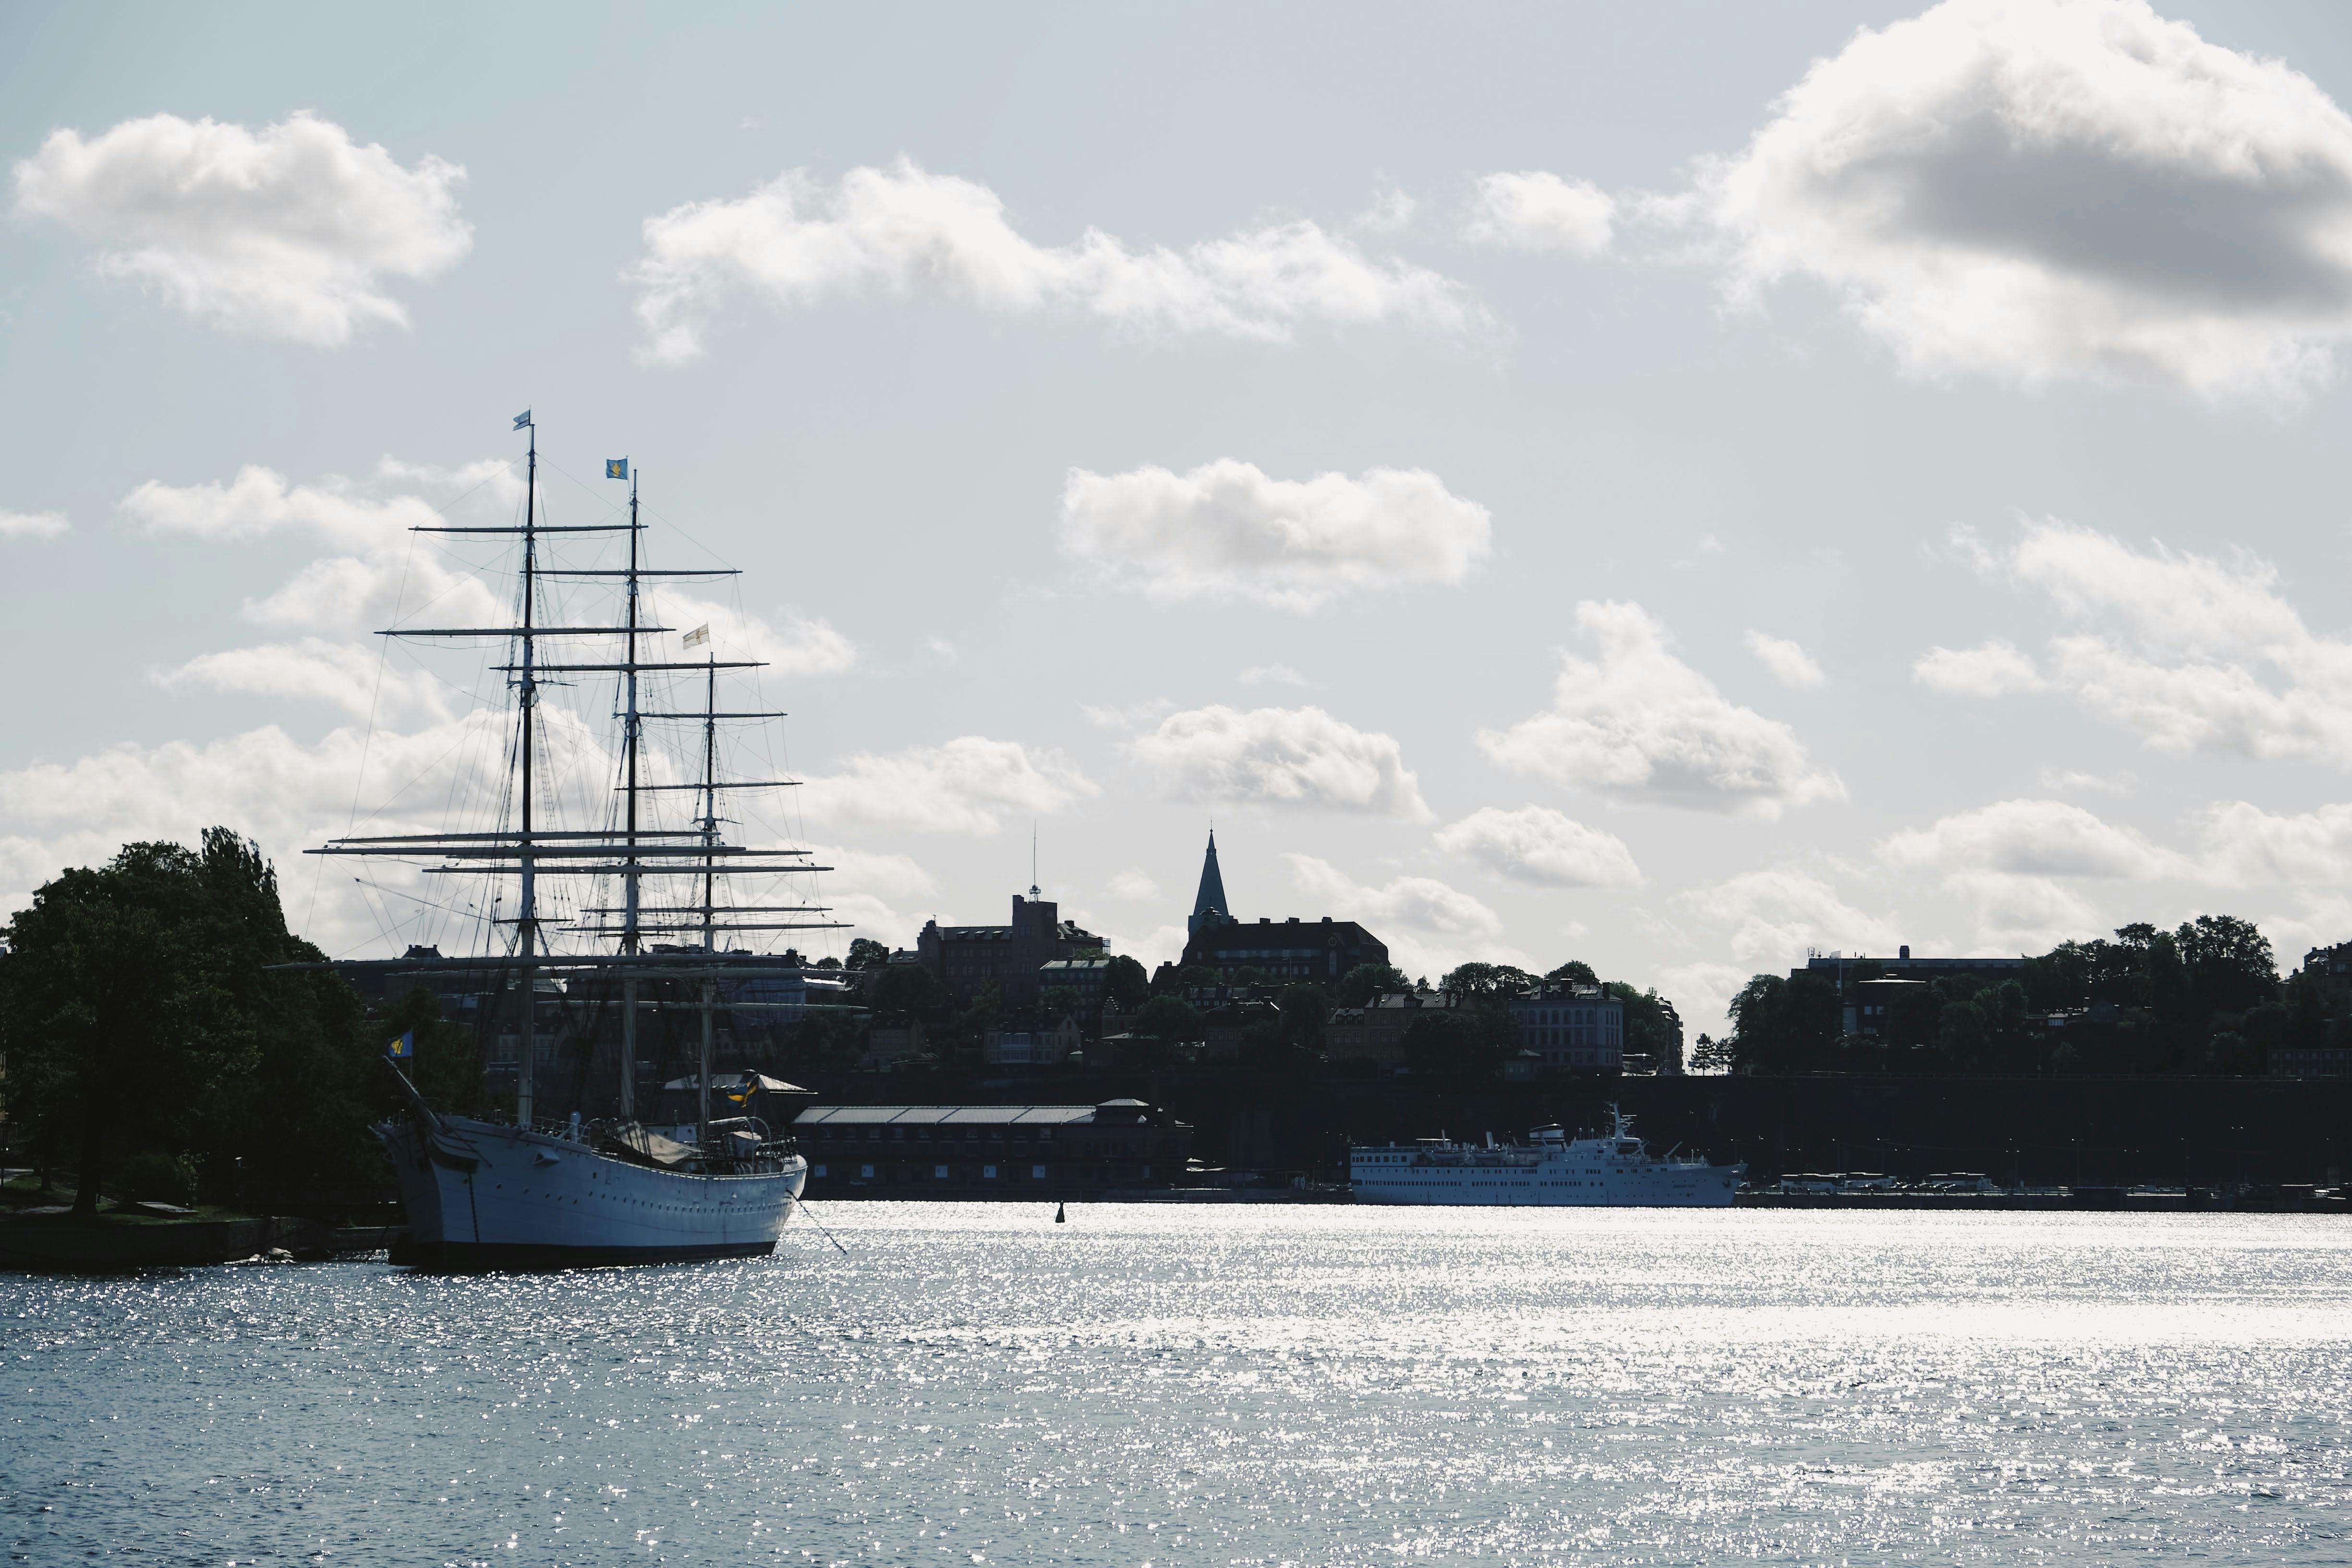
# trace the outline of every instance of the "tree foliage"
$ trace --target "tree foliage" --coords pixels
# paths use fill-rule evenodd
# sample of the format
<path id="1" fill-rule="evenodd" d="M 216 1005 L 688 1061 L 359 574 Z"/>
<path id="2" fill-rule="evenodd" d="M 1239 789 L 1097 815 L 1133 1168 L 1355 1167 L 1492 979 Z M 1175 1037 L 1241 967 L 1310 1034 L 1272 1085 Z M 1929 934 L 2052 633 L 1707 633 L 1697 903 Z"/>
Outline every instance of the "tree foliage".
<path id="1" fill-rule="evenodd" d="M 2025 961 L 2016 979 L 1960 975 L 1887 985 L 1874 970 L 1848 971 L 1843 1004 L 1834 982 L 1815 973 L 1755 976 L 1730 1005 L 1734 1030 L 1712 1053 L 1734 1070 L 1770 1073 L 1843 1070 L 1991 1073 L 2075 1072 L 2260 1074 L 2271 1049 L 2318 1044 L 2326 1026 L 2318 997 L 2307 984 L 2279 981 L 2271 943 L 2252 922 L 2227 915 L 2202 915 L 2168 931 L 2145 922 L 2124 925 L 2109 939 L 2066 942 Z M 1843 1010 L 1866 1001 L 1885 1011 L 1873 1016 L 1870 1035 L 1847 1032 Z"/>
<path id="2" fill-rule="evenodd" d="M 1105 971 L 1105 990 L 1107 997 L 1116 1002 L 1122 1010 L 1132 1010 L 1139 1006 L 1150 994 L 1150 978 L 1139 962 L 1129 955 L 1116 955 L 1109 959 Z"/>
<path id="3" fill-rule="evenodd" d="M 1336 1005 L 1342 1007 L 1361 1007 L 1378 994 L 1411 990 L 1411 982 L 1401 971 L 1389 964 L 1365 963 L 1354 966 L 1339 978 L 1335 994 Z"/>
<path id="4" fill-rule="evenodd" d="M 40 889 L 7 926 L 8 956 L 0 964 L 0 1006 L 12 1047 L 11 1106 L 44 1163 L 76 1165 L 78 1213 L 94 1213 L 100 1180 L 131 1156 L 147 1152 L 190 1165 L 215 1196 L 236 1196 L 240 1164 L 246 1186 L 279 1194 L 350 1190 L 382 1169 L 366 1128 L 381 1041 L 369 1038 L 359 998 L 326 972 L 272 972 L 270 965 L 322 960 L 320 952 L 286 931 L 274 872 L 254 846 L 226 828 L 209 829 L 195 850 L 167 843 L 130 844 L 102 868 L 68 869 Z"/>
<path id="5" fill-rule="evenodd" d="M 1535 977 L 1514 966 L 1473 963 L 1462 964 L 1445 975 L 1437 987 L 1443 993 L 1470 1001 L 1481 1001 L 1518 993 L 1532 984 Z"/>
<path id="6" fill-rule="evenodd" d="M 920 964 L 902 964 L 885 967 L 873 981 L 867 1002 L 876 1016 L 896 1022 L 940 1005 L 944 998 L 944 991 L 929 969 Z"/>
<path id="7" fill-rule="evenodd" d="M 1133 1021 L 1133 1032 L 1171 1045 L 1202 1038 L 1204 1026 L 1201 1015 L 1186 1001 L 1175 995 L 1160 995 L 1147 1001 L 1138 1011 Z"/>

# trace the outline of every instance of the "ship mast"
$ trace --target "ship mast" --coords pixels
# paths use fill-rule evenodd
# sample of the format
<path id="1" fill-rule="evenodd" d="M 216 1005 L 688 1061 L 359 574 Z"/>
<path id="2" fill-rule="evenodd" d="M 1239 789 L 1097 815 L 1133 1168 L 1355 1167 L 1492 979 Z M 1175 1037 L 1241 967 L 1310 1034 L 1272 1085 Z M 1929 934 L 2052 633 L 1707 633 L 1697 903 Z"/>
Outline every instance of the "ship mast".
<path id="1" fill-rule="evenodd" d="M 522 569 L 520 703 L 520 836 L 515 847 L 520 875 L 518 941 L 520 1002 L 517 1125 L 527 1131 L 532 1127 L 535 1059 L 535 980 L 532 962 L 536 942 L 536 859 L 533 842 L 534 710 L 536 704 L 534 614 L 537 537 L 535 510 L 536 429 L 528 409 L 520 421 L 530 432 Z"/>
<path id="2" fill-rule="evenodd" d="M 625 858 L 624 878 L 624 927 L 621 939 L 623 953 L 633 956 L 639 952 L 640 878 L 636 854 L 638 822 L 637 767 L 641 724 L 638 717 L 637 634 L 640 604 L 638 500 L 638 477 L 634 467 L 630 470 L 630 525 L 626 595 L 625 697 L 624 742 L 625 763 Z M 638 982 L 633 975 L 624 980 L 619 1102 L 623 1121 L 635 1120 L 634 1090 L 638 1019 Z"/>
<path id="3" fill-rule="evenodd" d="M 520 710 L 512 763 L 520 793 L 512 823 L 494 830 L 348 836 L 308 853 L 439 861 L 420 868 L 427 875 L 518 878 L 517 927 L 512 960 L 405 957 L 379 963 L 386 973 L 514 974 L 520 986 L 516 1121 L 528 1131 L 536 1112 L 537 978 L 544 972 L 579 981 L 619 981 L 623 1000 L 620 1111 L 632 1121 L 642 982 L 650 979 L 691 985 L 701 1020 L 698 1142 L 708 1144 L 719 977 L 794 980 L 801 975 L 757 954 L 719 952 L 717 932 L 841 928 L 809 904 L 730 904 L 728 921 L 719 921 L 715 889 L 722 878 L 821 871 L 805 849 L 751 847 L 725 840 L 716 802 L 722 791 L 792 788 L 793 779 L 721 779 L 717 775 L 717 723 L 782 718 L 780 712 L 720 710 L 716 673 L 760 668 L 761 659 L 720 659 L 707 647 L 700 659 L 669 659 L 646 650 L 644 638 L 677 629 L 649 623 L 644 595 L 646 579 L 732 577 L 732 567 L 658 569 L 644 566 L 637 480 L 632 471 L 628 521 L 559 525 L 539 520 L 535 422 L 528 409 L 513 420 L 516 432 L 528 431 L 525 517 L 499 527 L 427 523 L 412 531 L 436 535 L 519 536 L 523 543 L 520 611 L 506 626 L 386 627 L 383 637 L 504 643 L 520 654 L 491 668 L 511 678 Z M 607 672 L 622 677 L 621 822 L 586 830 L 544 826 L 538 799 L 537 710 L 547 679 Z M 621 905 L 582 909 L 583 917 L 621 917 L 616 927 L 584 921 L 572 928 L 581 935 L 619 938 L 617 952 L 558 954 L 547 944 L 537 897 L 539 882 L 548 877 L 620 879 Z M 622 580 L 625 612 L 617 623 L 541 624 L 537 595 L 549 578 Z M 643 729 L 646 720 L 696 721 L 703 731 L 700 777 L 690 784 L 643 782 Z M 586 566 L 541 561 L 540 547 L 553 536 L 624 533 L 630 535 L 625 566 Z M 702 673 L 705 702 L 700 710 L 644 708 L 643 674 Z M 688 876 L 700 881 L 698 907 L 646 912 L 643 900 L 645 878 Z M 670 790 L 696 792 L 700 813 L 677 828 L 647 826 L 645 795 Z M 613 655 L 540 658 L 539 644 L 548 637 L 622 643 Z M 699 948 L 646 952 L 648 932 L 700 933 Z M 738 1002 L 735 1005 L 806 1007 L 797 1003 Z M 706 627 L 688 646 L 707 642 Z"/>
<path id="4" fill-rule="evenodd" d="M 701 824 L 707 849 L 715 851 L 719 841 L 716 808 L 715 738 L 717 721 L 715 648 L 707 648 L 706 702 L 704 712 L 704 811 Z M 700 988 L 700 1051 L 698 1075 L 699 1110 L 698 1141 L 707 1141 L 709 1119 L 710 1078 L 714 1041 L 715 980 L 706 979 Z M 703 952 L 709 955 L 714 950 L 714 856 L 706 855 L 701 913 Z"/>

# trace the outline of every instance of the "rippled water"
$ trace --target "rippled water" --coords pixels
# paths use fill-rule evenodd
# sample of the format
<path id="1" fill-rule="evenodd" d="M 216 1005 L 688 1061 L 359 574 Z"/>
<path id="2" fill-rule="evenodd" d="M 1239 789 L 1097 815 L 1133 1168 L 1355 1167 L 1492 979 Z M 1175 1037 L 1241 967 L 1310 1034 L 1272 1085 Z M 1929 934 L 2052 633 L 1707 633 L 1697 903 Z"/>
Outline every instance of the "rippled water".
<path id="1" fill-rule="evenodd" d="M 839 1205 L 823 1214 L 851 1256 L 797 1225 L 776 1258 L 746 1263 L 464 1279 L 411 1277 L 377 1264 L 234 1268 L 107 1280 L 0 1277 L 7 1401 L 0 1418 L 0 1500 L 11 1554 L 38 1563 L 135 1548 L 150 1562 L 481 1563 L 760 1561 L 862 1563 L 1311 1564 L 1482 1556 L 1506 1563 L 1998 1562 L 2187 1555 L 2238 1563 L 2352 1561 L 2352 1226 L 2330 1216 L 1852 1215 L 1834 1214 L 1081 1207 L 1060 1227 L 1035 1205 Z"/>

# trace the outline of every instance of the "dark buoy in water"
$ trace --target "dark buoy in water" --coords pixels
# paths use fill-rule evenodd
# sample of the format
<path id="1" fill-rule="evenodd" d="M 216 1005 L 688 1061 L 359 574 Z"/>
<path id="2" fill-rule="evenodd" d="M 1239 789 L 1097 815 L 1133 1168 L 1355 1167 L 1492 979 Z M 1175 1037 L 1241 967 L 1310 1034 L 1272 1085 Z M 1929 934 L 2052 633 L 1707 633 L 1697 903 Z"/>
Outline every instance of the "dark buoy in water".
<path id="1" fill-rule="evenodd" d="M 1057 1203 L 1057 1207 L 1054 1223 L 1062 1224 L 1066 1222 L 1066 1203 Z"/>

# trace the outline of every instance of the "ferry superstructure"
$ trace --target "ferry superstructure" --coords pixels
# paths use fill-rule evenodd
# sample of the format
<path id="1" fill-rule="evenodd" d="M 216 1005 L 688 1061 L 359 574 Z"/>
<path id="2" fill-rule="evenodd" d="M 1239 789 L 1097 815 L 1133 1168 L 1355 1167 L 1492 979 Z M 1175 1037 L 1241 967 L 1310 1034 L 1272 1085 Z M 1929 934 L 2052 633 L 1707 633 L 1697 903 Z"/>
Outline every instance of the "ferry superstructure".
<path id="1" fill-rule="evenodd" d="M 449 1269 L 688 1260 L 772 1252 L 806 1179 L 807 1163 L 791 1142 L 751 1114 L 713 1117 L 713 1025 L 720 984 L 783 980 L 805 992 L 826 984 L 785 959 L 720 948 L 719 933 L 836 928 L 813 902 L 744 903 L 723 889 L 791 888 L 778 879 L 815 870 L 805 850 L 730 843 L 720 805 L 792 780 L 720 777 L 719 725 L 782 718 L 756 703 L 721 705 L 720 672 L 758 668 L 758 658 L 720 658 L 706 622 L 672 650 L 643 611 L 651 579 L 732 577 L 731 568 L 653 570 L 642 565 L 636 479 L 625 458 L 607 464 L 607 478 L 628 479 L 627 520 L 551 525 L 541 508 L 535 424 L 527 411 L 514 425 L 531 433 L 520 516 L 511 527 L 422 526 L 419 534 L 495 536 L 477 542 L 509 548 L 520 577 L 508 625 L 394 627 L 387 638 L 432 638 L 504 650 L 488 668 L 506 677 L 505 765 L 496 823 L 481 830 L 342 837 L 311 853 L 423 860 L 428 873 L 477 879 L 487 950 L 478 958 L 443 958 L 432 950 L 360 966 L 425 981 L 437 969 L 488 982 L 483 1014 L 512 1014 L 517 1079 L 512 1121 L 436 1110 L 394 1064 L 409 1112 L 377 1128 L 396 1174 L 411 1237 L 394 1261 Z M 597 1037 L 558 1003 L 556 1039 L 542 1044 L 542 992 L 617 1003 L 619 1047 L 608 1114 L 585 1121 L 580 1103 L 551 1119 L 536 1096 L 535 1068 L 568 1047 L 587 1059 Z M 643 1126 L 634 1101 L 640 1014 L 667 1008 L 700 1014 L 698 1116 L 692 1125 Z M 615 745 L 549 757 L 548 688 L 609 692 Z M 647 721 L 691 723 L 694 743 L 649 752 L 643 743 Z M 611 780 L 584 804 L 576 784 L 602 759 Z M 583 558 L 582 551 L 626 536 L 624 558 Z M 618 590 L 610 616 L 593 613 L 605 590 Z M 665 817 L 660 803 L 683 798 L 690 812 Z M 755 1081 L 748 1074 L 736 1102 L 749 1110 Z M 574 821 L 562 820 L 566 777 Z M 592 732 L 575 715 L 565 733 Z"/>
<path id="2" fill-rule="evenodd" d="M 1558 1125 L 1536 1128 L 1526 1144 L 1475 1144 L 1433 1138 L 1403 1144 L 1357 1147 L 1351 1151 L 1351 1184 L 1359 1203 L 1516 1206 L 1729 1206 L 1745 1174 L 1745 1163 L 1717 1165 L 1699 1160 L 1652 1156 L 1644 1142 L 1632 1133 L 1630 1121 L 1612 1106 L 1607 1132 L 1570 1138 Z"/>

